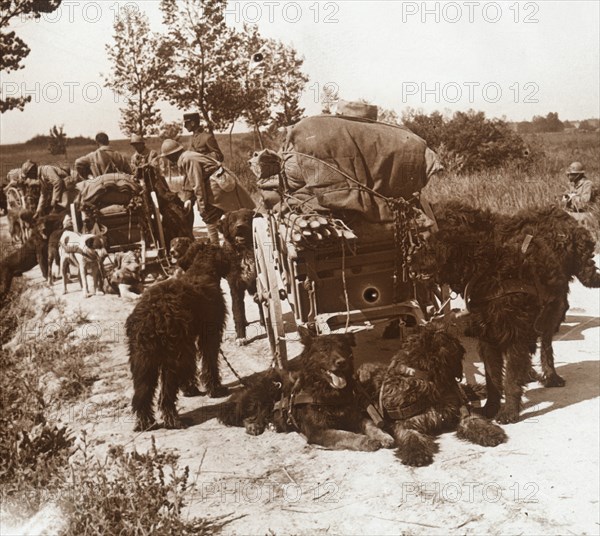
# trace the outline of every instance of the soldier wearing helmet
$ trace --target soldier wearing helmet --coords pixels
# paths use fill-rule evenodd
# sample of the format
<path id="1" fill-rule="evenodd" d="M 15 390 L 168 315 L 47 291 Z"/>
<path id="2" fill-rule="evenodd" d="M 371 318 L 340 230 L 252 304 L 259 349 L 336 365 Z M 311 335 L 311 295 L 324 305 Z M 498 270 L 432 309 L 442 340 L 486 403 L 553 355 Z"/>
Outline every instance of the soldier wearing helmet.
<path id="1" fill-rule="evenodd" d="M 586 178 L 583 164 L 580 162 L 572 162 L 566 172 L 570 183 L 568 191 L 564 194 L 562 199 L 566 209 L 575 212 L 585 211 L 592 197 L 592 181 Z"/>
<path id="2" fill-rule="evenodd" d="M 132 173 L 135 175 L 137 168 L 149 164 L 158 166 L 154 163 L 158 156 L 157 152 L 146 147 L 143 137 L 137 134 L 132 134 L 130 142 L 135 151 L 131 158 L 130 163 Z"/>
<path id="3" fill-rule="evenodd" d="M 254 208 L 254 203 L 246 190 L 236 181 L 234 188 L 225 190 L 212 186 L 210 179 L 215 172 L 221 168 L 218 161 L 203 154 L 190 150 L 186 151 L 183 146 L 173 139 L 165 139 L 161 147 L 161 157 L 167 158 L 171 163 L 176 164 L 183 177 L 182 194 L 186 211 L 192 215 L 193 201 L 196 201 L 200 215 L 206 224 L 209 237 L 212 243 L 219 244 L 219 236 L 217 224 L 222 215 L 226 212 L 237 210 L 243 208 Z"/>
<path id="4" fill-rule="evenodd" d="M 57 166 L 51 165 L 38 166 L 35 162 L 28 160 L 22 165 L 21 172 L 22 179 L 37 180 L 40 186 L 40 194 L 35 216 L 44 216 L 51 210 L 58 210 L 66 208 L 68 201 L 66 194 L 67 187 L 72 184 L 68 181 L 64 181 L 70 177 L 64 170 Z"/>
<path id="5" fill-rule="evenodd" d="M 214 158 L 220 162 L 223 162 L 224 156 L 213 134 L 205 131 L 200 121 L 200 115 L 197 113 L 187 113 L 183 115 L 184 121 L 184 126 L 192 135 L 189 146 L 189 150 Z"/>

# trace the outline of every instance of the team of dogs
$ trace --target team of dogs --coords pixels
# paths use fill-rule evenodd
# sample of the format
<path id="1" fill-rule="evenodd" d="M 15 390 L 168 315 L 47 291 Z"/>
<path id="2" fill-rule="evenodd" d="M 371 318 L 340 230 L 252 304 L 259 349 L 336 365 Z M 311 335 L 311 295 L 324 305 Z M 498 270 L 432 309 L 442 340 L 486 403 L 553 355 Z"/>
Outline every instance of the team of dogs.
<path id="1" fill-rule="evenodd" d="M 446 202 L 433 206 L 438 229 L 412 257 L 413 268 L 462 295 L 470 313 L 470 332 L 478 339 L 479 352 L 485 367 L 485 387 L 462 383 L 464 348 L 442 323 L 432 322 L 415 330 L 388 365 L 364 364 L 355 371 L 352 356 L 353 334 L 312 335 L 301 329 L 303 352 L 286 370 L 272 369 L 249 376 L 229 398 L 219 420 L 228 425 L 245 427 L 247 434 L 260 435 L 269 425 L 281 432 L 294 430 L 304 435 L 308 442 L 330 448 L 369 451 L 396 446 L 396 454 L 406 465 L 419 466 L 431 463 L 437 447 L 433 436 L 454 429 L 458 437 L 483 446 L 495 446 L 508 440 L 500 424 L 518 422 L 523 386 L 536 378 L 546 387 L 562 387 L 566 383 L 555 370 L 552 341 L 568 310 L 569 283 L 576 277 L 587 287 L 600 288 L 600 273 L 593 260 L 595 243 L 589 232 L 559 208 L 527 210 L 510 217 L 472 207 L 460 202 Z M 170 255 L 177 266 L 174 276 L 132 296 L 138 300 L 126 323 L 134 395 L 131 406 L 136 417 L 136 432 L 155 428 L 154 395 L 160 381 L 161 389 L 158 403 L 166 428 L 179 428 L 185 425 L 175 408 L 179 389 L 187 396 L 201 395 L 196 378 L 198 355 L 201 365 L 200 377 L 209 396 L 222 397 L 228 393 L 220 381 L 219 355 L 227 311 L 219 280 L 226 278 L 230 286 L 237 342 L 247 343 L 244 294 L 256 294 L 256 276 L 252 240 L 253 211 L 243 210 L 226 214 L 221 222 L 224 246 L 178 237 L 171 242 Z M 78 267 L 84 295 L 89 295 L 85 274 L 90 272 L 95 278 L 95 291 L 101 290 L 101 268 L 107 245 L 104 236 L 78 234 L 62 228 L 52 215 L 42 219 L 22 247 L 0 263 L 0 301 L 14 277 L 38 264 L 52 283 L 52 263 L 58 259 L 66 291 L 69 263 Z M 111 281 L 125 297 L 139 282 L 139 260 L 131 252 L 119 256 Z M 541 340 L 541 376 L 531 367 L 538 340 Z M 486 402 L 480 412 L 473 408 L 471 402 L 485 398 Z"/>
<path id="2" fill-rule="evenodd" d="M 485 386 L 462 384 L 464 348 L 441 322 L 420 327 L 405 341 L 389 365 L 366 364 L 354 371 L 352 348 L 355 342 L 351 334 L 312 335 L 302 330 L 303 353 L 284 370 L 272 369 L 249 376 L 229 398 L 219 419 L 227 425 L 242 426 L 252 435 L 261 434 L 268 425 L 282 432 L 294 430 L 304 435 L 308 442 L 334 449 L 370 450 L 395 446 L 398 457 L 407 465 L 417 466 L 430 464 L 436 451 L 435 434 L 454 429 L 460 438 L 485 446 L 495 446 L 508 440 L 500 424 L 518 422 L 524 385 L 536 378 L 546 387 L 562 387 L 565 383 L 555 370 L 551 341 L 568 311 L 569 282 L 576 276 L 586 287 L 600 287 L 600 274 L 593 260 L 595 243 L 588 231 L 557 207 L 524 211 L 511 217 L 473 208 L 459 201 L 434 205 L 438 229 L 412 257 L 413 268 L 463 295 L 471 316 L 470 331 L 479 341 L 479 351 L 485 367 Z M 179 266 L 180 276 L 155 285 L 143 294 L 126 322 L 134 390 L 133 403 L 137 432 L 157 427 L 153 407 L 154 393 L 161 382 L 159 405 L 166 428 L 185 426 L 175 407 L 179 388 L 186 394 L 200 392 L 196 384 L 197 353 L 201 363 L 200 377 L 210 397 L 225 395 L 219 376 L 218 355 L 227 313 L 219 279 L 229 279 L 237 340 L 245 340 L 244 292 L 255 292 L 256 273 L 252 259 L 252 211 L 229 213 L 223 221 L 224 247 L 176 238 L 171 253 Z M 541 338 L 541 376 L 532 368 L 532 357 Z M 472 407 L 472 402 L 485 398 L 486 402 L 479 412 Z"/>

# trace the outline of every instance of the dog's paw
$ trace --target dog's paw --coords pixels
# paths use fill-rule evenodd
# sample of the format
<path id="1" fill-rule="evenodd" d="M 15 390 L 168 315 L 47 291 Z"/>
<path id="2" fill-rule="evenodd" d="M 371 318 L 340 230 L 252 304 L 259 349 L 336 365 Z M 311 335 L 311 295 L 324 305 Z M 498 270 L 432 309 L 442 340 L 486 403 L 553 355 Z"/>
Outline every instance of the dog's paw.
<path id="1" fill-rule="evenodd" d="M 495 419 L 499 424 L 506 424 L 515 423 L 519 421 L 519 411 L 510 410 L 504 407 L 496 414 Z"/>
<path id="2" fill-rule="evenodd" d="M 178 417 L 171 416 L 169 417 L 165 417 L 164 422 L 164 424 L 165 428 L 170 429 L 183 429 L 187 427 L 187 426 L 182 419 Z"/>
<path id="3" fill-rule="evenodd" d="M 244 422 L 245 429 L 247 434 L 255 436 L 261 435 L 265 429 L 265 424 L 260 422 L 253 421 L 249 419 L 245 419 Z"/>
<path id="4" fill-rule="evenodd" d="M 564 379 L 555 372 L 545 376 L 541 377 L 540 381 L 544 387 L 564 387 L 566 383 Z"/>
<path id="5" fill-rule="evenodd" d="M 237 339 L 236 337 L 235 344 L 240 347 L 241 347 L 245 346 L 249 344 L 249 340 L 245 337 L 238 337 Z"/>
<path id="6" fill-rule="evenodd" d="M 103 296 L 106 294 L 103 291 L 99 290 L 98 289 L 95 293 L 95 295 L 99 296 Z"/>
<path id="7" fill-rule="evenodd" d="M 382 444 L 379 440 L 366 437 L 361 439 L 361 440 L 358 446 L 358 450 L 366 452 L 373 452 L 378 450 L 382 448 Z"/>
<path id="8" fill-rule="evenodd" d="M 382 430 L 376 428 L 367 432 L 370 438 L 380 443 L 381 448 L 385 448 L 387 449 L 395 447 L 395 441 L 393 437 L 389 434 Z"/>
<path id="9" fill-rule="evenodd" d="M 404 465 L 419 467 L 423 466 L 430 465 L 433 461 L 434 456 L 432 452 L 427 449 L 421 450 L 409 450 L 398 448 L 396 452 L 396 457 L 398 457 Z"/>
<path id="10" fill-rule="evenodd" d="M 457 437 L 464 440 L 486 447 L 493 447 L 506 442 L 508 438 L 504 430 L 499 426 L 481 417 L 473 415 L 462 420 L 457 427 Z"/>
<path id="11" fill-rule="evenodd" d="M 158 427 L 157 423 L 153 420 L 139 420 L 139 418 L 136 422 L 134 429 L 134 432 L 139 432 L 152 431 L 157 429 Z"/>

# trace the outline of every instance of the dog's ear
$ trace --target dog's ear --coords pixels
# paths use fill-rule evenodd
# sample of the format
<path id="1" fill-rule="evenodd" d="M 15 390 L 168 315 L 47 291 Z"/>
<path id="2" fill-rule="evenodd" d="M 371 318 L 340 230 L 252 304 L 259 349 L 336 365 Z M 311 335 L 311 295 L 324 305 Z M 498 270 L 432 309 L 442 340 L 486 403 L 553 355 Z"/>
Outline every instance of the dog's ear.
<path id="1" fill-rule="evenodd" d="M 226 242 L 232 242 L 232 237 L 230 231 L 231 213 L 225 213 L 223 217 L 219 220 L 218 225 L 220 231 L 223 235 Z"/>
<path id="2" fill-rule="evenodd" d="M 298 334 L 299 332 L 301 342 L 304 346 L 307 349 L 311 347 L 314 339 L 313 335 L 307 327 L 303 326 L 298 326 Z"/>

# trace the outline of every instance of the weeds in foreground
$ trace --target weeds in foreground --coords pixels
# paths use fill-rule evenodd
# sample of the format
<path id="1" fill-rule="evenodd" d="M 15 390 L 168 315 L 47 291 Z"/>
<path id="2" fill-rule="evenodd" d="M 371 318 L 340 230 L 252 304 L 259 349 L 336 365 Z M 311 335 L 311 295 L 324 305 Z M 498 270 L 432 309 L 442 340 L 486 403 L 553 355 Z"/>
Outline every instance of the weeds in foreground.
<path id="1" fill-rule="evenodd" d="M 184 520 L 181 511 L 186 505 L 185 501 L 191 490 L 188 467 L 179 469 L 177 454 L 157 451 L 154 438 L 149 453 L 125 452 L 121 446 L 110 447 L 105 463 L 100 463 L 95 457 L 88 457 L 85 435 L 79 452 L 83 460 L 73 463 L 71 476 L 66 488 L 73 490 L 72 497 L 67 494 L 61 506 L 69 521 L 63 533 L 67 536 L 82 536 L 95 534 L 162 535 L 194 535 L 213 534 L 219 527 L 218 523 L 200 519 Z"/>

